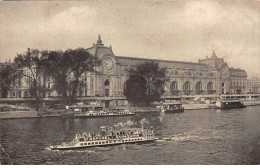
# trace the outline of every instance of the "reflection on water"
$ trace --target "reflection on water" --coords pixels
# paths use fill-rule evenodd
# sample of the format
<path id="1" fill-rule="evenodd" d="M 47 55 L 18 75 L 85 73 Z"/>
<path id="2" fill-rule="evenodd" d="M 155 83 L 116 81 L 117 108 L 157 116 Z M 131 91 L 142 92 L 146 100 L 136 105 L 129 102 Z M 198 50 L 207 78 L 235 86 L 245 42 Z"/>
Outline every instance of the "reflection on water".
<path id="1" fill-rule="evenodd" d="M 259 111 L 260 107 L 255 106 L 237 110 L 226 110 L 224 111 L 211 109 L 207 110 L 193 110 L 178 114 L 163 114 L 158 115 L 152 114 L 141 114 L 134 116 L 113 117 L 103 118 L 75 119 L 52 118 L 46 119 L 26 119 L 0 120 L 0 133 L 1 151 L 0 160 L 2 164 L 104 164 L 259 164 L 260 148 L 260 129 L 259 124 L 260 118 Z M 51 144 L 59 144 L 65 141 L 71 141 L 74 137 L 76 133 L 88 132 L 99 132 L 99 128 L 104 125 L 111 126 L 125 124 L 138 126 L 153 127 L 157 139 L 155 142 L 118 145 L 119 146 L 99 147 L 86 149 L 62 151 L 55 151 L 45 150 L 45 147 Z"/>

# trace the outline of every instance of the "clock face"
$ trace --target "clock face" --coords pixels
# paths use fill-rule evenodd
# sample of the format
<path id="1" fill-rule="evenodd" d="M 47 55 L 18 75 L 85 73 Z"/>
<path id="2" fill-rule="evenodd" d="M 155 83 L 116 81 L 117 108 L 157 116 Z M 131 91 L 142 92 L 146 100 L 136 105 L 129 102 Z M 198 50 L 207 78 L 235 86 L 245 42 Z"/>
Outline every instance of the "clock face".
<path id="1" fill-rule="evenodd" d="M 113 68 L 113 60 L 112 62 L 111 58 L 107 58 L 103 60 L 103 65 L 105 69 L 110 70 Z"/>

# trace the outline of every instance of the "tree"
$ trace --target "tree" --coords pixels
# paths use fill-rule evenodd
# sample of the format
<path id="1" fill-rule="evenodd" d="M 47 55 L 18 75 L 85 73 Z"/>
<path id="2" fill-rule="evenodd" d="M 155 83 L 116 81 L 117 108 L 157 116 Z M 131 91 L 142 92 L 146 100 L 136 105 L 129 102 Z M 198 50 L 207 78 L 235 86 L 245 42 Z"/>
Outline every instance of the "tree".
<path id="1" fill-rule="evenodd" d="M 150 105 L 151 102 L 156 101 L 157 101 L 164 92 L 164 85 L 168 80 L 166 76 L 166 69 L 164 68 L 160 68 L 158 63 L 150 62 L 146 62 L 142 64 L 141 64 L 134 69 L 129 70 L 130 76 L 129 80 L 126 83 L 126 87 L 125 92 L 124 90 L 125 95 L 129 101 L 135 102 L 135 97 L 140 97 L 137 95 L 132 93 L 136 93 L 140 94 L 140 95 L 147 105 Z"/>
<path id="2" fill-rule="evenodd" d="M 96 57 L 92 56 L 83 48 L 79 48 L 74 50 L 69 49 L 64 52 L 62 51 L 51 51 L 47 53 L 46 54 L 47 62 L 46 60 L 45 73 L 54 79 L 54 89 L 58 92 L 56 93 L 61 94 L 64 99 L 65 103 L 73 103 L 76 101 L 77 93 L 82 87 L 86 87 L 85 83 L 79 80 L 83 73 L 88 72 L 95 72 L 95 67 L 99 65 L 99 62 Z"/>
<path id="3" fill-rule="evenodd" d="M 24 54 L 17 54 L 16 58 L 14 60 L 15 63 L 22 73 L 20 73 L 21 77 L 23 77 L 30 78 L 28 79 L 32 82 L 31 89 L 30 89 L 32 97 L 36 98 L 35 99 L 36 110 L 37 110 L 39 116 L 39 107 L 40 89 L 41 85 L 39 80 L 41 76 L 43 67 L 44 65 L 44 59 L 45 59 L 42 55 L 40 51 L 36 49 L 31 49 L 33 50 L 28 49 L 28 51 Z"/>
<path id="4" fill-rule="evenodd" d="M 145 94 L 146 90 L 146 83 L 145 79 L 140 76 L 132 75 L 128 78 L 130 79 L 126 81 L 126 88 L 124 90 L 124 94 L 127 98 L 129 102 L 131 102 L 135 104 L 146 104 L 147 100 L 145 99 L 147 99 Z"/>
<path id="5" fill-rule="evenodd" d="M 71 72 L 73 75 L 73 79 L 71 82 L 71 86 L 70 101 L 71 103 L 75 102 L 77 94 L 78 89 L 82 89 L 78 87 L 80 86 L 84 86 L 84 81 L 82 84 L 79 80 L 83 73 L 88 72 L 92 72 L 96 73 L 94 68 L 100 64 L 99 60 L 95 57 L 89 54 L 90 53 L 83 48 L 77 48 L 79 49 L 71 50 L 66 50 L 64 54 L 69 56 L 71 59 L 72 64 L 71 65 Z"/>
<path id="6" fill-rule="evenodd" d="M 9 65 L 8 66 L 0 71 L 0 80 L 1 78 L 0 82 L 1 92 L 1 97 L 6 98 L 7 98 L 8 94 L 9 89 L 10 90 L 12 82 L 17 78 L 18 74 L 18 72 L 17 74 L 14 68 L 13 70 L 13 67 Z"/>
<path id="7" fill-rule="evenodd" d="M 68 88 L 68 84 L 67 79 L 71 72 L 70 69 L 70 67 L 72 63 L 70 58 L 69 55 L 64 55 L 64 52 L 62 51 L 47 51 L 43 53 L 45 54 L 46 60 L 44 63 L 44 66 L 43 70 L 45 75 L 50 77 L 53 79 L 54 85 L 53 89 L 59 94 L 61 94 L 64 99 L 63 101 L 67 101 L 68 94 L 67 96 Z"/>

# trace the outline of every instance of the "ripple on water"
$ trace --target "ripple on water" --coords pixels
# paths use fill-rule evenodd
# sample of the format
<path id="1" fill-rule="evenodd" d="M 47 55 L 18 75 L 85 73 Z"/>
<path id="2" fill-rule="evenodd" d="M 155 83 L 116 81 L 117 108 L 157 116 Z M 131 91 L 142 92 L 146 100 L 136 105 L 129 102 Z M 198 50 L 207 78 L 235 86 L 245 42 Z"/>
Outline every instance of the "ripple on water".
<path id="1" fill-rule="evenodd" d="M 1 121 L 0 134 L 0 142 L 10 156 L 14 164 L 120 164 L 217 164 L 259 164 L 260 147 L 259 106 L 241 110 L 224 111 L 211 109 L 209 110 L 195 110 L 176 115 L 166 114 L 158 116 L 150 116 L 147 114 L 140 116 L 106 118 L 81 119 L 63 120 L 53 118 L 42 120 L 26 119 L 28 120 L 5 120 Z M 126 122 L 130 123 L 134 123 L 138 125 L 145 124 L 154 128 L 155 135 L 158 139 L 154 142 L 146 143 L 127 144 L 114 146 L 93 148 L 79 150 L 63 151 L 56 151 L 44 150 L 50 144 L 56 144 L 73 139 L 76 133 L 90 131 L 97 132 L 102 125 L 113 126 L 121 122 Z M 1 163 L 9 164 L 7 160 L 4 156 L 0 156 Z"/>

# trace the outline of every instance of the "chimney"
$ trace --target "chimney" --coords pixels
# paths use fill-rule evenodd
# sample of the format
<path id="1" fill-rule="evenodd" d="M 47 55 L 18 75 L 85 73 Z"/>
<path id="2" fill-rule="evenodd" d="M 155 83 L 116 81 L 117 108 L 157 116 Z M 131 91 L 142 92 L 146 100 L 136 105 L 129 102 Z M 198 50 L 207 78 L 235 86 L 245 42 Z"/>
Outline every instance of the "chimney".
<path id="1" fill-rule="evenodd" d="M 30 48 L 27 48 L 27 52 L 30 53 Z"/>

